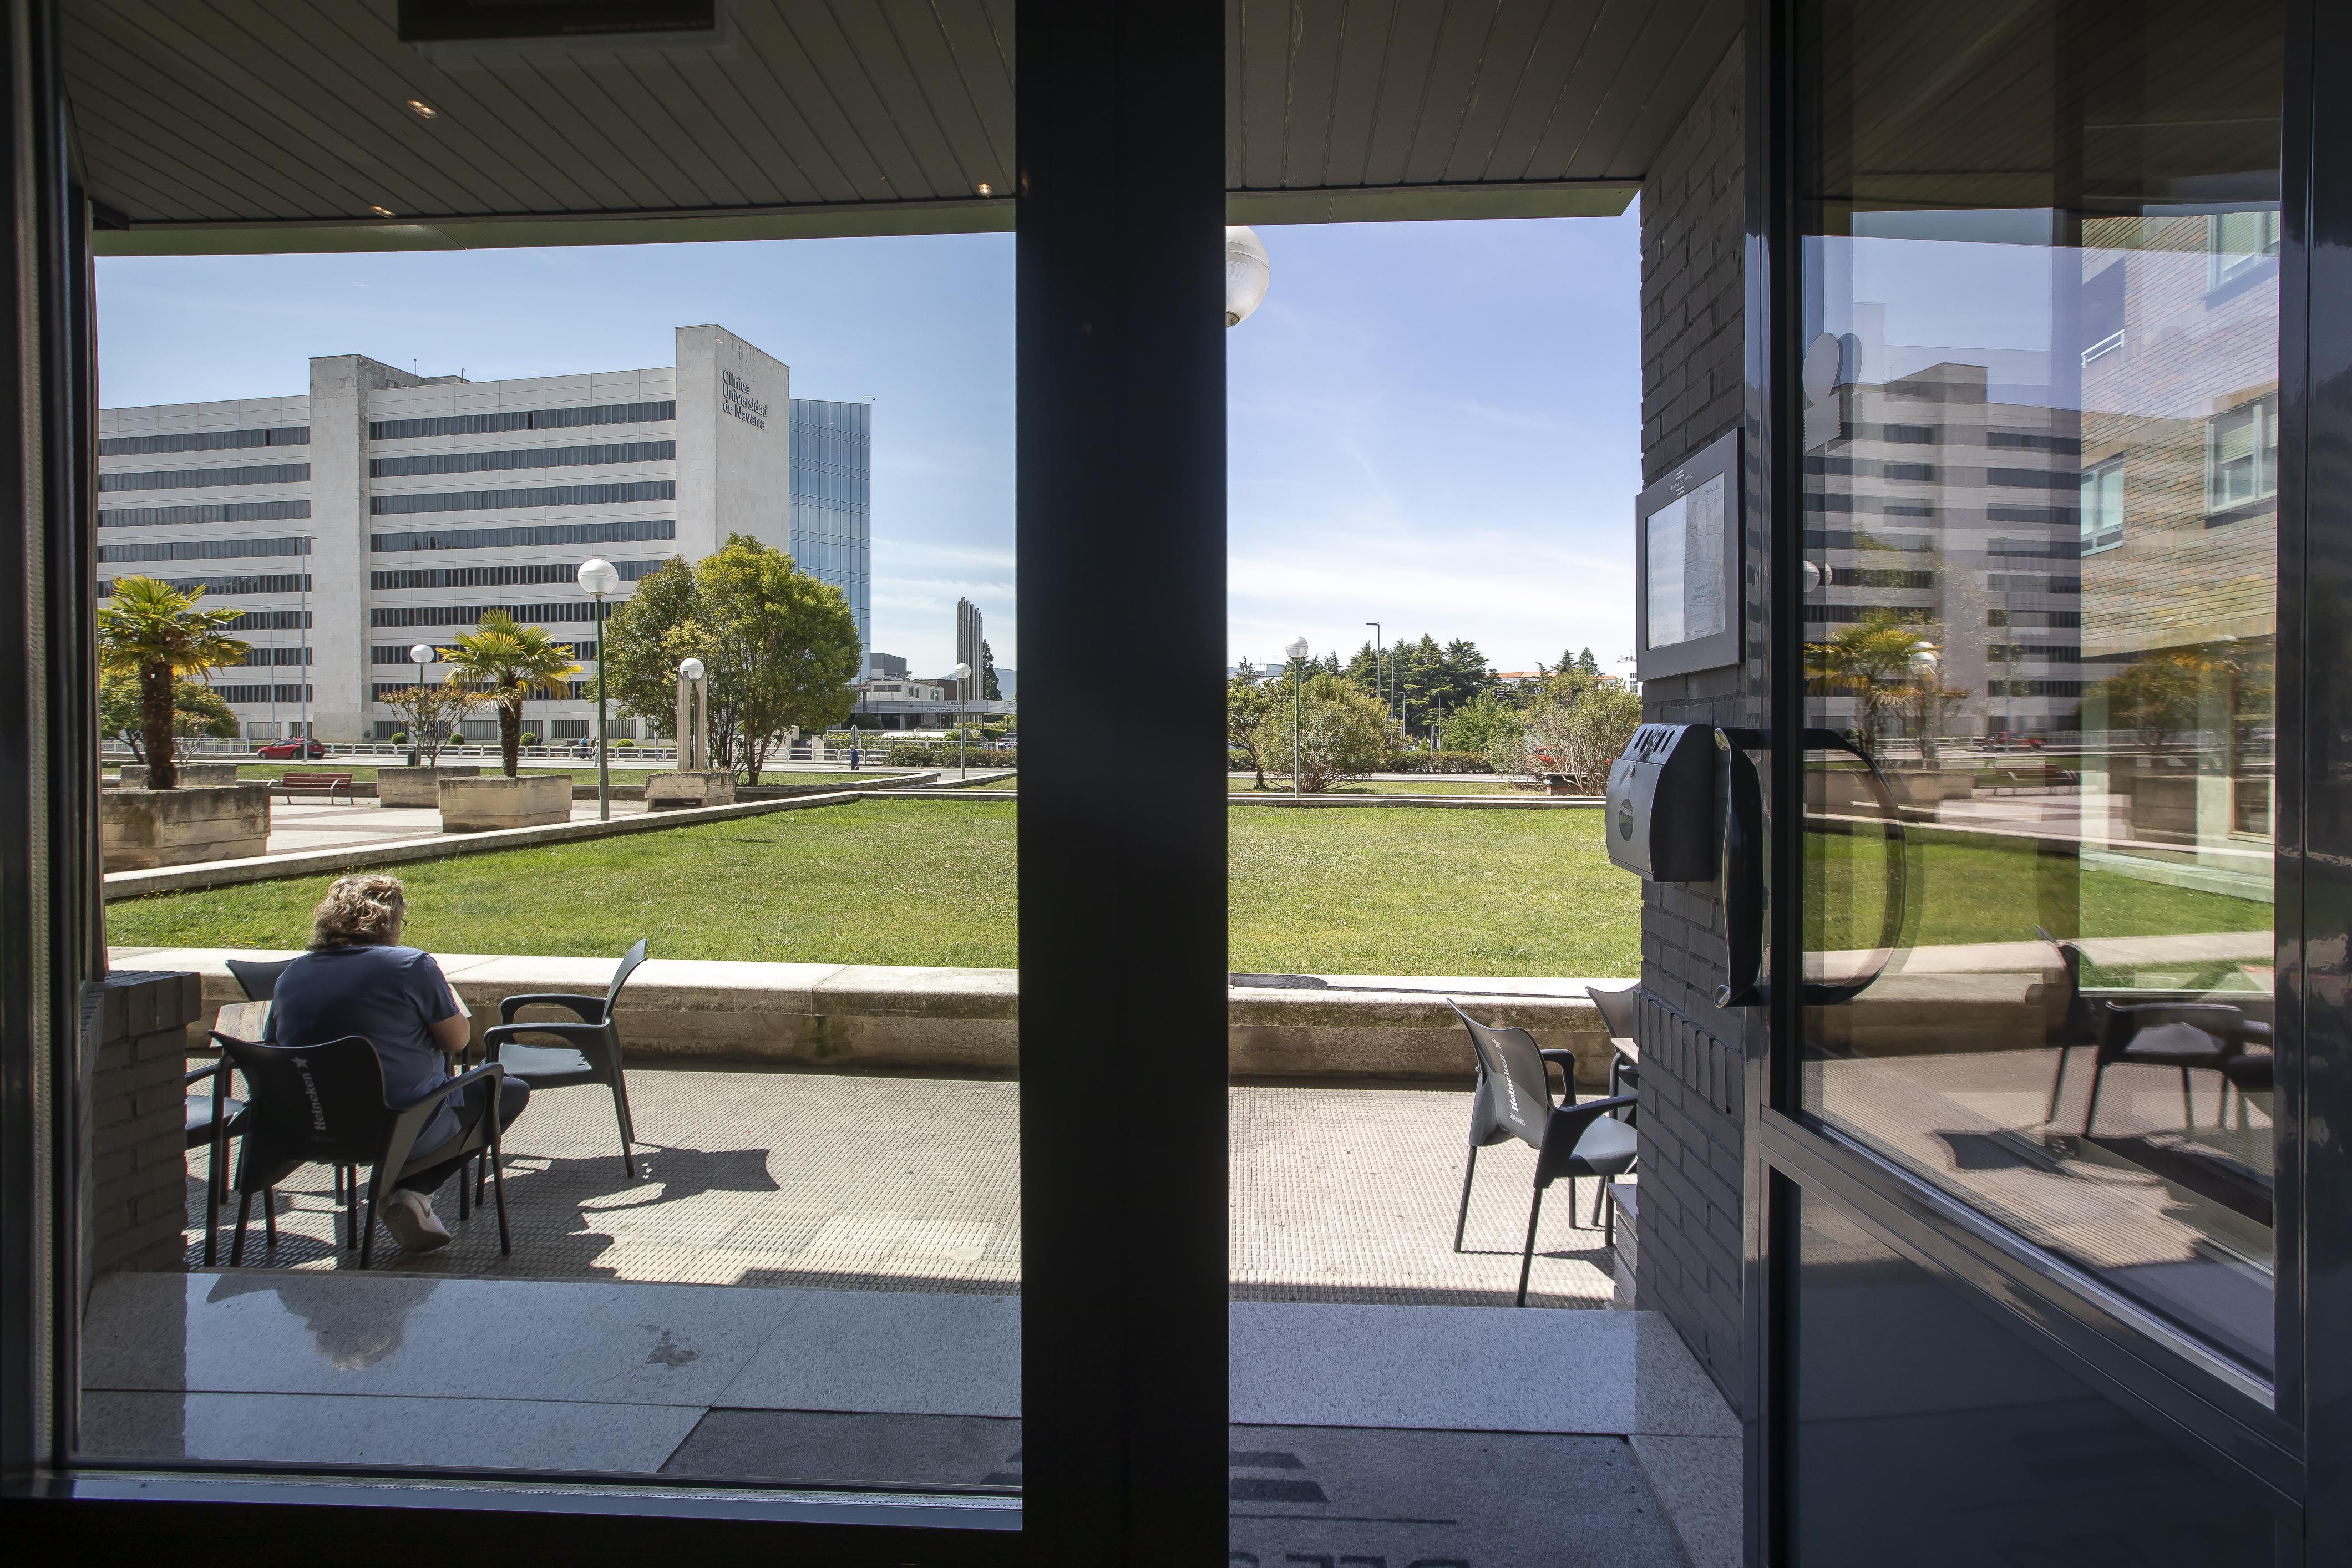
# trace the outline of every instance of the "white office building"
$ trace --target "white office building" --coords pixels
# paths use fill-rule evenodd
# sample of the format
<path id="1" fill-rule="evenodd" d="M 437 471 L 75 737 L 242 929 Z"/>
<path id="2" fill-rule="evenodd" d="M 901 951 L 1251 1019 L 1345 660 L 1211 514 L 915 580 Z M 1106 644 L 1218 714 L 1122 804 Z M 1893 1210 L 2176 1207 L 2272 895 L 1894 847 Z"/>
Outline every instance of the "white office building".
<path id="1" fill-rule="evenodd" d="M 676 363 L 649 369 L 495 382 L 419 376 L 355 354 L 311 360 L 308 395 L 100 411 L 99 594 L 122 575 L 206 587 L 206 603 L 246 612 L 233 632 L 253 647 L 247 665 L 213 677 L 252 739 L 310 732 L 329 742 L 384 738 L 403 727 L 383 695 L 418 677 L 408 650 L 418 642 L 445 644 L 494 608 L 572 643 L 584 678 L 526 706 L 526 727 L 548 741 L 584 738 L 593 731 L 593 607 L 573 581 L 581 561 L 600 555 L 619 568 L 622 602 L 639 580 L 676 555 L 698 560 L 740 532 L 793 554 L 803 570 L 840 588 L 855 612 L 862 647 L 870 647 L 870 406 L 792 399 L 789 367 L 721 328 L 707 325 L 677 328 Z M 494 735 L 495 720 L 477 719 L 468 730 Z"/>

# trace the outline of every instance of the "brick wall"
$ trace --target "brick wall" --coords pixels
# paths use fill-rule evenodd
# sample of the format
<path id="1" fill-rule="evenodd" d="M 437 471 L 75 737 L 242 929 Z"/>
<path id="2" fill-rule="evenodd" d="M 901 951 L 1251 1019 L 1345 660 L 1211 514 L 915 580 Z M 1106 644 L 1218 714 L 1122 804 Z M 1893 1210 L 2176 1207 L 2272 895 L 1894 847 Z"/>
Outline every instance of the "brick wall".
<path id="1" fill-rule="evenodd" d="M 1744 1018 L 1712 1007 L 1725 963 L 1720 906 L 1711 887 L 1649 884 L 1643 912 L 1643 991 L 1635 1034 L 1643 1049 L 1638 1304 L 1665 1313 L 1737 1408 L 1742 1389 L 1741 1224 Z M 1742 247 L 1744 208 L 1744 57 L 1735 43 L 1657 160 L 1641 193 L 1644 482 L 1652 481 L 1742 422 L 1745 411 Z M 1645 683 L 1644 717 L 1653 721 L 1760 727 L 1765 721 L 1759 605 L 1749 605 L 1748 664 Z"/>
<path id="2" fill-rule="evenodd" d="M 182 1267 L 186 1193 L 184 1076 L 189 1025 L 201 1012 L 200 977 L 193 973 L 123 972 L 111 975 L 91 994 L 96 1055 L 88 1093 L 91 1149 L 86 1199 L 87 1272 L 93 1275 L 117 1270 L 174 1270 Z"/>

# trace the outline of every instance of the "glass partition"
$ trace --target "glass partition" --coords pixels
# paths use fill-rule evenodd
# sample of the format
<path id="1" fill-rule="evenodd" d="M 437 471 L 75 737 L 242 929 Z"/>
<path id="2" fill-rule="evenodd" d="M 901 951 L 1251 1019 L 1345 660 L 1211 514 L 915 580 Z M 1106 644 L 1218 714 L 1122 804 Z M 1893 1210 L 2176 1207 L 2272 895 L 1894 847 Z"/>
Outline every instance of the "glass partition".
<path id="1" fill-rule="evenodd" d="M 1805 804 L 1805 1108 L 2263 1374 L 2273 1364 L 2273 754 L 2276 615 L 2280 9 L 2035 3 L 1985 13 L 1825 1 L 1806 8 L 1801 128 L 1805 556 L 1819 570 L 1805 604 L 1806 722 L 1853 745 L 1810 754 Z"/>

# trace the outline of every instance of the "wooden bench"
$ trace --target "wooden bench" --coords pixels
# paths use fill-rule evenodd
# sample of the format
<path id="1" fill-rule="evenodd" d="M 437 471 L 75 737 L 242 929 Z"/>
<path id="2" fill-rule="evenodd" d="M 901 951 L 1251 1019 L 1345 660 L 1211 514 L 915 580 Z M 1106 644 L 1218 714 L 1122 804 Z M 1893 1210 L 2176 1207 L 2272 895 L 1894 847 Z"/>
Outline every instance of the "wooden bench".
<path id="1" fill-rule="evenodd" d="M 352 789 L 352 775 L 349 773 L 306 773 L 288 772 L 272 785 L 273 790 L 290 800 L 297 795 L 325 795 L 331 802 L 335 790 L 341 789 L 347 802 L 355 804 Z"/>

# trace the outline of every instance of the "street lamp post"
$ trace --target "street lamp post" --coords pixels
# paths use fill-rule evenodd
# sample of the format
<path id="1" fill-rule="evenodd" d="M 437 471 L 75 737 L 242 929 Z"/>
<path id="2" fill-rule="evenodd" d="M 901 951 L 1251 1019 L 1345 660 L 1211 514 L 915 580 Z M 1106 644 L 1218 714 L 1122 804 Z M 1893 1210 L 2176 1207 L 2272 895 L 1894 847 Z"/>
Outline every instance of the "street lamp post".
<path id="1" fill-rule="evenodd" d="M 410 747 L 406 763 L 412 768 L 421 766 L 421 744 L 425 706 L 422 700 L 422 693 L 425 683 L 425 667 L 437 658 L 436 651 L 429 644 L 419 643 L 409 650 L 411 659 L 417 666 L 417 687 L 420 696 L 410 727 Z"/>
<path id="2" fill-rule="evenodd" d="M 1301 794 L 1300 769 L 1301 763 L 1302 688 L 1304 661 L 1310 651 L 1308 641 L 1302 636 L 1290 643 L 1286 650 L 1292 664 L 1294 677 L 1294 747 L 1293 791 L 1295 797 Z"/>
<path id="3" fill-rule="evenodd" d="M 618 571 L 608 560 L 593 557 L 581 566 L 576 576 L 580 588 L 593 599 L 597 671 L 597 752 L 599 821 L 609 821 L 609 772 L 604 638 L 607 599 L 618 588 Z"/>
<path id="4" fill-rule="evenodd" d="M 959 776 L 960 782 L 966 777 L 965 727 L 968 689 L 971 676 L 971 665 L 960 662 L 953 670 L 958 687 L 958 710 Z"/>

